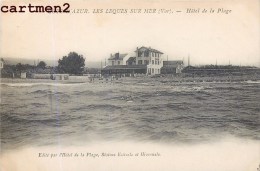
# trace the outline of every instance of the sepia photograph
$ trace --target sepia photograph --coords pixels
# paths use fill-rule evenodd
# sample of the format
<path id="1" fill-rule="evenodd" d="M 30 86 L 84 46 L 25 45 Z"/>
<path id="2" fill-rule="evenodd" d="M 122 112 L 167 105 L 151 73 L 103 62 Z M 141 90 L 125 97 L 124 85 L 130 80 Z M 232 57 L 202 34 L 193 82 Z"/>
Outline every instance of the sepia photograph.
<path id="1" fill-rule="evenodd" d="M 260 0 L 91 0 L 58 0 L 54 1 L 44 0 L 0 0 L 0 171 L 160 171 L 260 171 Z"/>

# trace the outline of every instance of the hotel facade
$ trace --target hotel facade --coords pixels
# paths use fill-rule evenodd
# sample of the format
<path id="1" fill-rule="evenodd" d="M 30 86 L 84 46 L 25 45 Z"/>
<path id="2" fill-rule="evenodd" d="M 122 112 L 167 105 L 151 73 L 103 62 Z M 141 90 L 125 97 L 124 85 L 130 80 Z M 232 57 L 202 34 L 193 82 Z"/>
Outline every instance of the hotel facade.
<path id="1" fill-rule="evenodd" d="M 150 47 L 145 47 L 143 46 L 139 48 L 137 47 L 134 53 L 124 53 L 120 54 L 119 52 L 110 55 L 108 59 L 108 65 L 104 67 L 101 71 L 102 76 L 103 75 L 119 75 L 132 76 L 136 74 L 140 74 L 153 75 L 161 74 L 161 70 L 163 67 L 164 62 L 163 59 L 163 55 L 164 53 L 158 50 L 154 49 Z M 180 72 L 180 70 L 177 71 Z"/>

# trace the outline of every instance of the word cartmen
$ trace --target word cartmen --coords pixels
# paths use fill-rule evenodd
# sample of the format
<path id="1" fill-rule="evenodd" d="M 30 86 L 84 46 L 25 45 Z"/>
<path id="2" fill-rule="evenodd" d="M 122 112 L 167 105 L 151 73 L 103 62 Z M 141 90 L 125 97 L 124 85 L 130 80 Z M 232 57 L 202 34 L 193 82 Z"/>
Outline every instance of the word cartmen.
<path id="1" fill-rule="evenodd" d="M 58 6 L 52 6 L 46 5 L 48 6 L 36 5 L 38 6 L 30 4 L 27 6 L 16 6 L 12 5 L 10 6 L 4 5 L 0 8 L 2 13 L 23 13 L 27 12 L 34 13 L 69 13 L 70 11 L 70 5 L 69 3 L 65 3 L 61 6 L 57 5 Z"/>

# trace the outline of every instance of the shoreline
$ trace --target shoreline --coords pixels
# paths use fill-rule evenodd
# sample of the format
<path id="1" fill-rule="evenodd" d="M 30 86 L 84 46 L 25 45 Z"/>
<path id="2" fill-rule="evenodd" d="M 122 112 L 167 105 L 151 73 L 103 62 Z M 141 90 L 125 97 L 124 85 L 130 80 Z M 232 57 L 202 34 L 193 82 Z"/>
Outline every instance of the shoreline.
<path id="1" fill-rule="evenodd" d="M 124 83 L 128 82 L 139 83 L 238 83 L 249 82 L 256 83 L 260 82 L 260 79 L 253 79 L 255 80 L 247 79 L 234 79 L 230 80 L 224 79 L 200 79 L 202 78 L 196 79 L 191 78 L 181 79 L 165 79 L 159 78 L 155 79 L 143 78 L 123 78 L 116 80 L 108 80 L 110 81 L 102 80 L 97 80 L 93 82 L 80 80 L 60 80 L 58 81 L 46 79 L 8 79 L 2 78 L 0 82 L 0 84 L 8 84 L 12 83 L 16 84 L 17 83 L 43 83 L 62 84 L 71 84 L 90 83 L 88 84 L 102 83 L 106 84 L 107 83 Z"/>
<path id="2" fill-rule="evenodd" d="M 32 79 L 10 78 L 0 78 L 0 82 L 1 84 L 8 83 L 65 83 L 63 84 L 70 83 L 110 83 L 127 82 L 131 81 L 136 82 L 143 82 L 147 83 L 151 82 L 172 83 L 189 83 L 193 82 L 195 83 L 204 82 L 208 83 L 221 82 L 246 82 L 250 81 L 255 82 L 259 82 L 260 80 L 260 75 L 253 75 L 247 76 L 249 75 L 241 76 L 211 76 L 213 77 L 207 76 L 182 76 L 184 75 L 174 76 L 171 75 L 167 76 L 161 76 L 157 75 L 159 76 L 147 76 L 127 77 L 123 77 L 116 79 L 110 79 L 112 78 L 107 79 L 103 78 L 104 79 L 95 78 L 94 81 L 89 79 L 75 79 L 75 75 L 73 79 L 63 80 L 40 79 Z"/>
<path id="3" fill-rule="evenodd" d="M 246 82 L 250 81 L 255 82 L 259 82 L 260 80 L 260 75 L 258 74 L 233 75 L 214 75 L 210 76 L 204 75 L 195 75 L 185 74 L 182 74 L 178 75 L 148 75 L 150 76 L 144 75 L 137 75 L 134 77 L 117 77 L 119 78 L 114 77 L 102 78 L 103 79 L 90 77 L 82 76 L 70 76 L 68 80 L 60 80 L 44 79 L 40 79 L 24 78 L 26 79 L 18 78 L 0 78 L 0 83 L 61 83 L 65 84 L 70 83 L 116 83 L 126 82 L 149 83 L 155 82 L 166 83 L 190 83 L 194 82 L 195 83 L 204 82 L 208 83 L 221 82 Z"/>

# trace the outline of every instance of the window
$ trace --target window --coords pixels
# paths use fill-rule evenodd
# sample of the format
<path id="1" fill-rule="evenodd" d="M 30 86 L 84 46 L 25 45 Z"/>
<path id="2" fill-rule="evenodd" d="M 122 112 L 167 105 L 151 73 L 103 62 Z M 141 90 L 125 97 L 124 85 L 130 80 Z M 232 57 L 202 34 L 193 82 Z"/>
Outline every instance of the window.
<path id="1" fill-rule="evenodd" d="M 138 51 L 138 57 L 141 57 L 142 56 L 142 52 Z"/>
<path id="2" fill-rule="evenodd" d="M 114 66 L 114 61 L 112 61 L 112 66 Z"/>
<path id="3" fill-rule="evenodd" d="M 142 60 L 138 60 L 138 64 L 141 65 L 142 65 Z"/>
<path id="4" fill-rule="evenodd" d="M 120 61 L 118 61 L 118 65 L 120 65 Z"/>
<path id="5" fill-rule="evenodd" d="M 152 68 L 152 73 L 154 73 L 154 68 Z"/>
<path id="6" fill-rule="evenodd" d="M 149 51 L 147 49 L 144 53 L 145 58 L 146 57 L 149 57 Z"/>
<path id="7" fill-rule="evenodd" d="M 154 64 L 154 60 L 152 60 L 152 64 Z"/>
<path id="8" fill-rule="evenodd" d="M 149 60 L 145 60 L 145 64 L 148 65 L 149 64 Z"/>

